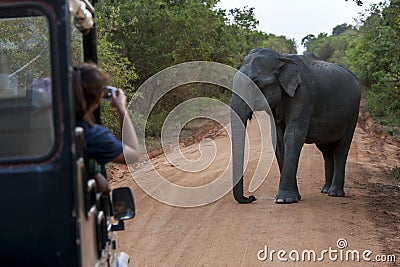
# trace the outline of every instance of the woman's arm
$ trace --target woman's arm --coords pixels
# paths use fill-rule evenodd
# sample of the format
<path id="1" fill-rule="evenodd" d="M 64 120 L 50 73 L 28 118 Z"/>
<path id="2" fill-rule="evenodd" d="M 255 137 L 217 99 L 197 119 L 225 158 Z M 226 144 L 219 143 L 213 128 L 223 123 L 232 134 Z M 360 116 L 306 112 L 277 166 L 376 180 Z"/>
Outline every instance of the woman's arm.
<path id="1" fill-rule="evenodd" d="M 122 90 L 118 89 L 112 96 L 111 104 L 117 109 L 119 115 L 120 121 L 120 127 L 123 138 L 124 152 L 119 155 L 112 160 L 113 162 L 122 163 L 132 163 L 138 161 L 140 157 L 140 149 L 138 139 L 133 125 L 126 108 L 126 97 Z"/>

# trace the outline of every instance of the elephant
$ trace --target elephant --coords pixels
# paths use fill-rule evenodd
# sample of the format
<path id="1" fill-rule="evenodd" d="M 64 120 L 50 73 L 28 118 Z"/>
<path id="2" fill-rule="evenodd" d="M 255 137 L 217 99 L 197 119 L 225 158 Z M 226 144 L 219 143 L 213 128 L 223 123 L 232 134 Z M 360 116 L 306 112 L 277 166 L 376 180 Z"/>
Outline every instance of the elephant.
<path id="1" fill-rule="evenodd" d="M 241 204 L 250 203 L 257 199 L 253 196 L 245 197 L 243 191 L 243 172 L 245 131 L 247 123 L 252 117 L 253 111 L 266 110 L 262 102 L 266 102 L 274 118 L 276 133 L 276 142 L 275 155 L 278 162 L 280 173 L 280 181 L 275 203 L 297 203 L 301 198 L 297 184 L 297 173 L 299 157 L 304 144 L 314 144 L 322 153 L 324 161 L 325 183 L 320 191 L 330 196 L 344 197 L 345 165 L 357 122 L 361 95 L 359 82 L 354 74 L 342 66 L 324 61 L 310 53 L 302 55 L 282 54 L 267 48 L 258 48 L 250 51 L 243 61 L 238 71 L 233 78 L 233 91 L 230 104 L 231 110 L 232 152 L 233 174 L 234 179 L 233 194 L 236 201 Z M 247 87 L 243 77 L 251 80 L 262 93 L 257 95 L 245 91 Z M 243 93 L 249 95 L 246 102 L 242 97 Z"/>

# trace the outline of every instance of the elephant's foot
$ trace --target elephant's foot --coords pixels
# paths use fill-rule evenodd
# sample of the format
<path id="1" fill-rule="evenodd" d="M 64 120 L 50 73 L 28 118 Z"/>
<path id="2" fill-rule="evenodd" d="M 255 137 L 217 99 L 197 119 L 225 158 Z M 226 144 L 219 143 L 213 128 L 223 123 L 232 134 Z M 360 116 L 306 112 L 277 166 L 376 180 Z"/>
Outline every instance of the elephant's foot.
<path id="1" fill-rule="evenodd" d="M 257 197 L 253 196 L 246 197 L 242 195 L 243 196 L 236 197 L 238 196 L 234 196 L 235 200 L 239 203 L 242 204 L 248 204 L 253 202 L 257 199 L 255 198 Z"/>
<path id="2" fill-rule="evenodd" d="M 343 189 L 341 188 L 337 188 L 339 187 L 332 186 L 328 191 L 328 196 L 339 197 L 344 197 L 345 195 L 345 193 Z"/>
<path id="3" fill-rule="evenodd" d="M 301 195 L 296 191 L 283 191 L 279 190 L 277 195 L 275 199 L 275 203 L 278 204 L 282 204 L 297 203 L 300 199 L 301 201 Z"/>
<path id="4" fill-rule="evenodd" d="M 321 193 L 327 194 L 328 193 L 331 186 L 332 185 L 329 185 L 325 184 L 321 189 Z"/>

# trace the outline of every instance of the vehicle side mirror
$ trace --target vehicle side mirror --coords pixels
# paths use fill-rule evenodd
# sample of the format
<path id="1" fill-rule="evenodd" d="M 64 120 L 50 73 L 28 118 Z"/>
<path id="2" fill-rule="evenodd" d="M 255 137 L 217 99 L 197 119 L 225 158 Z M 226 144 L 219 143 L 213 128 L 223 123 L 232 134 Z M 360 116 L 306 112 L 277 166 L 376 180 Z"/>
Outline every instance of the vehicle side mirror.
<path id="1" fill-rule="evenodd" d="M 135 215 L 135 207 L 133 195 L 129 187 L 120 187 L 122 188 L 117 188 L 112 191 L 112 203 L 113 215 L 114 219 L 120 221 L 130 219 L 134 217 Z"/>

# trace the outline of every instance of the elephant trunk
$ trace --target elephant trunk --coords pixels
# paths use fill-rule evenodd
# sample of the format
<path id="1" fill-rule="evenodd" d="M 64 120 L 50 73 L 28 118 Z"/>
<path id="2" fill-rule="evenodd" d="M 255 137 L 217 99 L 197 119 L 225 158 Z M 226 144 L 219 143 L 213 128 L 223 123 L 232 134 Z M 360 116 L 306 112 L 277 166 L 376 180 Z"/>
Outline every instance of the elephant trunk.
<path id="1" fill-rule="evenodd" d="M 255 196 L 245 197 L 243 193 L 243 177 L 244 153 L 245 143 L 246 127 L 248 119 L 252 116 L 252 111 L 250 108 L 241 97 L 234 93 L 233 93 L 231 101 L 231 124 L 232 140 L 231 138 L 232 146 L 232 153 L 233 175 L 233 194 L 235 199 L 238 203 L 243 204 L 250 203 L 256 200 Z"/>

